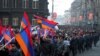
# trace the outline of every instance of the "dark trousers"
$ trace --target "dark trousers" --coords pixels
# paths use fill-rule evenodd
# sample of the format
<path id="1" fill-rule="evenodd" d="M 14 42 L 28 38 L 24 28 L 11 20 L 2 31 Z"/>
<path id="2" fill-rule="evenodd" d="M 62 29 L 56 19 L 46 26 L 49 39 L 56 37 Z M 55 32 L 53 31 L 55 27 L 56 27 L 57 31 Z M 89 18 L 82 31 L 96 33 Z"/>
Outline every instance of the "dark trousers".
<path id="1" fill-rule="evenodd" d="M 67 52 L 63 55 L 65 56 L 69 56 L 69 52 Z"/>
<path id="2" fill-rule="evenodd" d="M 75 47 L 69 49 L 71 50 L 73 56 L 76 56 L 77 52 L 77 48 L 73 48 Z"/>

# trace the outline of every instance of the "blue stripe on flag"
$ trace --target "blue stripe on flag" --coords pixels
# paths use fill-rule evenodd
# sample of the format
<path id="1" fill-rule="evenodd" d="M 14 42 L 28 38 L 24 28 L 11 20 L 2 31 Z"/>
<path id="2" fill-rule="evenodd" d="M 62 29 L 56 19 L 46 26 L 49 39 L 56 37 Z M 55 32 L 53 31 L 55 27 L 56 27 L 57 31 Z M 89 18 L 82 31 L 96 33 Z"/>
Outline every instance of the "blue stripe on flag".
<path id="1" fill-rule="evenodd" d="M 22 32 L 21 30 L 21 35 L 23 39 L 23 40 L 28 48 L 31 55 L 31 56 L 35 56 L 35 51 L 34 53 L 33 47 L 32 47 L 28 37 L 26 32 L 25 31 L 24 29 Z"/>
<path id="2" fill-rule="evenodd" d="M 42 24 L 43 24 L 54 29 L 55 27 L 55 25 L 51 24 L 50 24 L 47 22 L 42 20 Z"/>

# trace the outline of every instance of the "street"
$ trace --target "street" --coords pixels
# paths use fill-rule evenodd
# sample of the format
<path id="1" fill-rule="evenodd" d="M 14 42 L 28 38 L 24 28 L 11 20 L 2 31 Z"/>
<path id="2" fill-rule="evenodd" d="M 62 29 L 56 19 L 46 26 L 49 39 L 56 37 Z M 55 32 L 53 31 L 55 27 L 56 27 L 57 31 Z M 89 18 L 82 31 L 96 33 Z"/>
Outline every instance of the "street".
<path id="1" fill-rule="evenodd" d="M 79 56 L 100 56 L 100 40 L 97 45 L 97 47 L 94 47 L 88 51 L 85 51 L 84 53 L 76 55 Z"/>

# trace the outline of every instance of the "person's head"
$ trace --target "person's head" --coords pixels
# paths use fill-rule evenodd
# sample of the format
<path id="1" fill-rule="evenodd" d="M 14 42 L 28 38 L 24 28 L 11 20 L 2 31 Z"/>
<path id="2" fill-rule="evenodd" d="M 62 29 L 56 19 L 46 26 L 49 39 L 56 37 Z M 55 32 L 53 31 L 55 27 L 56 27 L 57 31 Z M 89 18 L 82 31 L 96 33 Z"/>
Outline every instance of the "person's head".
<path id="1" fill-rule="evenodd" d="M 11 44 L 12 48 L 12 49 L 16 49 L 16 45 L 15 44 Z"/>
<path id="2" fill-rule="evenodd" d="M 67 38 L 67 37 L 63 39 L 65 40 L 69 39 Z"/>

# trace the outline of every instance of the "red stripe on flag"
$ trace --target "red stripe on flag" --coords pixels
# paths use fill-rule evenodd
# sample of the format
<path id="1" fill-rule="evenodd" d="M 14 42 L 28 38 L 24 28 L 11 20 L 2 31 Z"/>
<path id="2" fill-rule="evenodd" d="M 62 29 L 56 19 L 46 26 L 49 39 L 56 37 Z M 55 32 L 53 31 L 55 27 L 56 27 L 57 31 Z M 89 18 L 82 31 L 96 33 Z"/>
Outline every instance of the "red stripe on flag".
<path id="1" fill-rule="evenodd" d="M 27 24 L 28 28 L 26 29 L 25 30 L 28 35 L 31 45 L 33 45 L 32 42 L 31 31 L 30 32 L 31 28 L 30 29 L 31 25 L 31 22 L 30 24 L 29 18 L 26 12 L 24 12 L 24 18 L 26 21 L 28 25 Z"/>
<path id="2" fill-rule="evenodd" d="M 32 15 L 38 19 L 44 20 L 45 21 L 49 23 L 50 24 L 57 25 L 59 23 L 52 21 L 51 21 L 45 18 L 35 15 Z"/>

